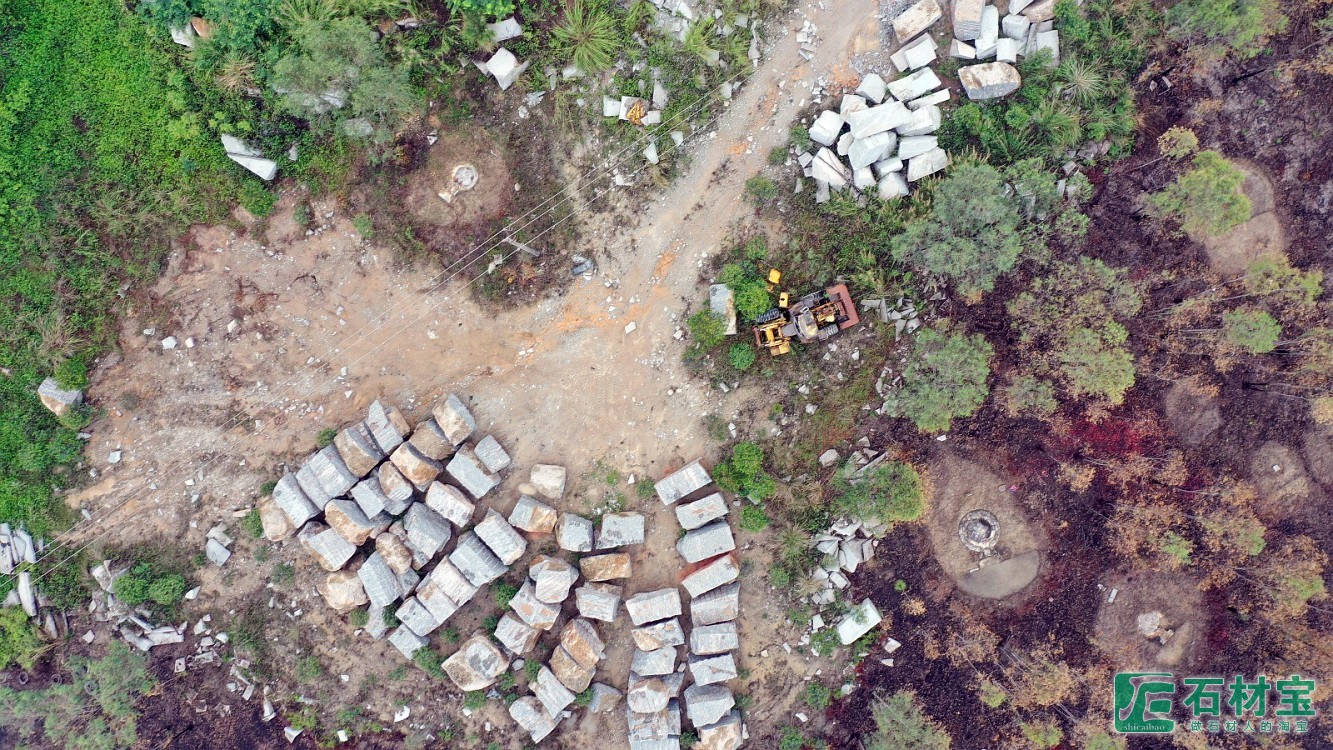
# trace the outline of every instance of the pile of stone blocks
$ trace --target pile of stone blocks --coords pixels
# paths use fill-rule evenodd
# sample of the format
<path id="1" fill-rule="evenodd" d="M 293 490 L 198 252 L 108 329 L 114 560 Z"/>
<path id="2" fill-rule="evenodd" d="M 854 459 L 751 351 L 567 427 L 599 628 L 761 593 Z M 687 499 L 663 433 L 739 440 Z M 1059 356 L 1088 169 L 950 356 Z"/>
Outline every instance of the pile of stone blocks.
<path id="1" fill-rule="evenodd" d="M 1054 0 L 1013 0 L 1008 5 L 1008 14 L 1001 18 L 997 7 L 984 0 L 958 0 L 953 7 L 953 39 L 950 44 L 949 55 L 961 60 L 994 60 L 994 62 L 968 65 L 959 69 L 959 79 L 970 100 L 988 100 L 1013 94 L 1021 85 L 1021 76 L 1014 66 L 1020 59 L 1045 49 L 1051 53 L 1050 65 L 1058 64 L 1060 53 L 1058 32 L 1054 29 Z"/>
<path id="2" fill-rule="evenodd" d="M 477 422 L 462 400 L 451 393 L 435 404 L 431 416 L 412 429 L 401 411 L 377 400 L 370 407 L 365 420 L 341 430 L 330 444 L 311 455 L 301 467 L 280 477 L 271 495 L 261 500 L 258 508 L 266 537 L 277 542 L 294 534 L 327 574 L 316 587 L 331 608 L 343 613 L 368 604 L 368 633 L 377 639 L 385 635 L 384 612 L 391 609 L 401 623 L 387 638 L 408 659 L 427 644 L 427 638 L 484 586 L 498 578 L 527 551 L 527 540 L 493 508 L 473 527 L 478 502 L 500 483 L 499 473 L 510 465 L 509 456 L 495 439 L 488 435 L 471 445 Z"/>
<path id="3" fill-rule="evenodd" d="M 605 645 L 594 624 L 585 618 L 573 618 L 561 629 L 559 642 L 555 647 L 547 664 L 540 667 L 535 680 L 529 685 L 534 695 L 521 697 L 510 706 L 510 715 L 531 737 L 534 743 L 541 741 L 550 734 L 563 718 L 570 716 L 569 708 L 578 694 L 592 688 L 594 702 L 588 707 L 594 711 L 606 711 L 620 698 L 620 692 L 609 686 L 592 682 L 597 666 L 606 656 Z"/>
<path id="4" fill-rule="evenodd" d="M 859 566 L 873 559 L 879 538 L 887 530 L 887 526 L 877 521 L 865 522 L 843 518 L 834 522 L 828 531 L 816 534 L 812 537 L 811 544 L 820 554 L 820 562 L 810 575 L 820 588 L 809 598 L 818 607 L 828 606 L 837 598 L 837 591 L 849 588 L 850 582 L 847 576 L 855 572 Z"/>

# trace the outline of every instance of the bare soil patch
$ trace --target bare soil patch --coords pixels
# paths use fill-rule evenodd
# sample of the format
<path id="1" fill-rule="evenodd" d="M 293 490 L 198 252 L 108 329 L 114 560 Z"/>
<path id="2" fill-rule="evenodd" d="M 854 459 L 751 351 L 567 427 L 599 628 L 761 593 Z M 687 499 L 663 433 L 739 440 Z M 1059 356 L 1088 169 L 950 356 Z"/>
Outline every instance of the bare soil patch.
<path id="1" fill-rule="evenodd" d="M 1201 238 L 1213 269 L 1224 274 L 1242 274 L 1246 267 L 1256 259 L 1268 254 L 1285 252 L 1287 242 L 1283 228 L 1275 212 L 1274 188 L 1268 177 L 1257 164 L 1243 159 L 1231 159 L 1246 175 L 1241 190 L 1251 201 L 1251 217 L 1245 222 L 1220 236 Z"/>
<path id="2" fill-rule="evenodd" d="M 1195 651 L 1208 632 L 1208 620 L 1202 596 L 1195 581 L 1185 574 L 1137 573 L 1114 575 L 1102 581 L 1107 589 L 1098 608 L 1095 621 L 1094 642 L 1120 671 L 1168 668 L 1186 669 L 1194 664 Z M 1164 644 L 1139 632 L 1138 619 L 1142 613 L 1159 612 L 1163 615 L 1162 626 L 1175 632 Z M 1111 588 L 1116 590 L 1115 602 L 1107 602 Z"/>
<path id="3" fill-rule="evenodd" d="M 1186 445 L 1196 446 L 1205 442 L 1218 430 L 1223 422 L 1217 398 L 1201 391 L 1189 381 L 1182 380 L 1171 386 L 1166 392 L 1163 399 L 1166 417 L 1175 435 Z"/>
<path id="4" fill-rule="evenodd" d="M 500 140 L 483 128 L 472 125 L 460 124 L 442 128 L 437 143 L 427 147 L 424 164 L 409 175 L 403 190 L 403 206 L 416 221 L 435 226 L 465 226 L 507 215 L 515 192 L 514 184 Z M 443 201 L 439 193 L 457 191 L 453 171 L 459 165 L 471 165 L 477 172 L 477 182 L 470 190 L 455 193 L 451 202 Z"/>
<path id="5" fill-rule="evenodd" d="M 1305 464 L 1296 450 L 1280 442 L 1273 440 L 1263 444 L 1254 452 L 1250 469 L 1252 478 L 1259 490 L 1260 497 L 1256 505 L 1257 512 L 1266 522 L 1273 523 L 1283 520 L 1311 518 L 1316 509 L 1316 497 L 1323 494 L 1317 486 L 1311 482 Z"/>

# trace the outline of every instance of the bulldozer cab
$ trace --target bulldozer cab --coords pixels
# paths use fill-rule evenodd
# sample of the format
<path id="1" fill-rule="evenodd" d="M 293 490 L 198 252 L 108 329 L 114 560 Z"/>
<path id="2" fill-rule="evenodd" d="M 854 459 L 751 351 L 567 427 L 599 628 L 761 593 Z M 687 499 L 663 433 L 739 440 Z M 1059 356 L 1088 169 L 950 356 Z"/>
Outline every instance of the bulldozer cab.
<path id="1" fill-rule="evenodd" d="M 777 287 L 781 282 L 782 276 L 782 272 L 775 268 L 771 268 L 767 275 L 766 284 L 767 291 L 771 293 L 775 291 Z"/>

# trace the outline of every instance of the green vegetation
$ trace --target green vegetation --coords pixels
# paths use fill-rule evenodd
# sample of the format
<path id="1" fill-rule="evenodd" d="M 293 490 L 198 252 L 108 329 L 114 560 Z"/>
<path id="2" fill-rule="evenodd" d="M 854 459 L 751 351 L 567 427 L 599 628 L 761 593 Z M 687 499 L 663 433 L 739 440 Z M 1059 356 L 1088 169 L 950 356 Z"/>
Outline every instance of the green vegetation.
<path id="1" fill-rule="evenodd" d="M 869 738 L 866 744 L 867 750 L 949 750 L 952 742 L 947 732 L 923 712 L 918 705 L 914 694 L 907 691 L 899 691 L 891 696 L 878 700 L 871 711 L 877 727 L 875 734 Z"/>
<path id="2" fill-rule="evenodd" d="M 705 309 L 694 314 L 688 320 L 691 339 L 693 343 L 691 353 L 696 356 L 706 353 L 721 343 L 725 336 L 726 324 L 722 317 L 714 314 L 709 310 Z"/>
<path id="3" fill-rule="evenodd" d="M 743 372 L 749 369 L 753 365 L 756 360 L 757 356 L 754 346 L 746 342 L 733 344 L 728 350 L 728 360 L 732 367 L 739 371 Z"/>
<path id="4" fill-rule="evenodd" d="M 414 663 L 433 678 L 440 680 L 446 679 L 446 674 L 443 669 L 444 656 L 435 649 L 430 647 L 424 647 L 414 652 L 413 659 Z"/>
<path id="5" fill-rule="evenodd" d="M 1083 256 L 1073 263 L 1055 261 L 1032 281 L 1028 289 L 1007 305 L 1012 327 L 1018 331 L 1023 364 L 1027 371 L 1006 391 L 1010 411 L 1048 417 L 1055 409 L 1054 386 L 1058 385 L 1070 397 L 1093 396 L 1118 405 L 1135 379 L 1134 358 L 1127 345 L 1128 332 L 1124 324 L 1142 308 L 1142 298 L 1123 270 Z"/>
<path id="6" fill-rule="evenodd" d="M 955 418 L 971 416 L 978 410 L 988 394 L 989 361 L 994 351 L 981 335 L 956 333 L 943 327 L 922 329 L 915 335 L 909 362 L 904 371 L 903 386 L 886 401 L 893 415 L 909 418 L 923 432 L 947 432 Z"/>
<path id="7" fill-rule="evenodd" d="M 280 563 L 274 567 L 271 576 L 271 580 L 274 585 L 278 587 L 284 587 L 290 584 L 294 578 L 294 566 L 289 563 Z"/>
<path id="8" fill-rule="evenodd" d="M 110 642 L 105 656 L 95 660 L 76 655 L 68 661 L 66 678 L 42 689 L 15 690 L 0 686 L 0 704 L 6 708 L 0 712 L 0 727 L 9 730 L 3 733 L 18 737 L 24 746 L 42 745 L 67 750 L 123 750 L 135 745 L 138 738 L 136 704 L 140 697 L 152 691 L 157 684 L 147 671 L 147 657 L 118 640 Z"/>
<path id="9" fill-rule="evenodd" d="M 811 636 L 810 645 L 811 651 L 817 656 L 825 657 L 831 655 L 842 644 L 835 628 L 829 627 L 821 630 L 815 633 Z"/>
<path id="10" fill-rule="evenodd" d="M 1216 236 L 1224 233 L 1250 218 L 1251 201 L 1239 190 L 1246 177 L 1243 172 L 1220 154 L 1214 151 L 1202 151 L 1194 156 L 1191 169 L 1180 175 L 1175 182 L 1160 192 L 1148 196 L 1147 204 L 1158 216 L 1178 221 L 1188 233 L 1198 236 Z"/>
<path id="11" fill-rule="evenodd" d="M 1005 690 L 998 684 L 990 680 L 984 680 L 981 684 L 979 690 L 979 699 L 983 704 L 989 708 L 994 709 L 998 708 L 1006 702 L 1008 696 Z"/>
<path id="12" fill-rule="evenodd" d="M 1284 30 L 1288 19 L 1281 12 L 1276 0 L 1182 0 L 1169 8 L 1166 17 L 1171 35 L 1183 41 L 1202 46 L 1206 57 L 1219 57 L 1230 52 L 1241 58 L 1249 58 L 1259 54 L 1266 39 Z"/>
<path id="13" fill-rule="evenodd" d="M 807 705 L 816 710 L 821 711 L 825 710 L 832 702 L 833 697 L 832 690 L 827 686 L 813 681 L 807 684 L 804 696 L 804 700 Z"/>
<path id="14" fill-rule="evenodd" d="M 524 673 L 529 683 L 530 683 L 536 680 L 542 666 L 541 662 L 535 659 L 528 659 L 524 665 Z"/>
<path id="15" fill-rule="evenodd" d="M 324 673 L 324 668 L 318 657 L 312 654 L 300 658 L 297 662 L 295 673 L 296 680 L 301 683 L 309 683 L 314 681 L 321 677 Z"/>
<path id="16" fill-rule="evenodd" d="M 13 663 L 25 670 L 31 670 L 42 650 L 42 643 L 24 611 L 17 607 L 0 607 L 0 670 L 6 669 Z"/>
<path id="17" fill-rule="evenodd" d="M 755 204 L 761 206 L 775 200 L 778 195 L 778 186 L 774 180 L 764 175 L 757 175 L 745 181 L 745 195 Z"/>
<path id="18" fill-rule="evenodd" d="M 779 737 L 778 750 L 802 750 L 806 744 L 805 736 L 797 728 L 790 726 L 784 726 L 781 730 Z"/>
<path id="19" fill-rule="evenodd" d="M 519 591 L 519 587 L 507 582 L 501 581 L 496 584 L 494 590 L 494 598 L 497 606 L 502 609 L 507 608 L 512 600 Z"/>
<path id="20" fill-rule="evenodd" d="M 758 505 L 747 504 L 742 507 L 740 512 L 739 527 L 743 530 L 750 533 L 759 533 L 767 529 L 771 522 L 770 518 Z"/>
<path id="21" fill-rule="evenodd" d="M 931 215 L 909 221 L 892 243 L 893 257 L 898 261 L 942 277 L 949 281 L 960 295 L 972 301 L 994 288 L 995 279 L 1013 269 L 1024 246 L 1024 239 L 1018 229 L 1021 218 L 1016 201 L 1005 193 L 1005 179 L 997 169 L 983 163 L 966 163 L 954 167 L 934 191 L 934 209 Z"/>
<path id="22" fill-rule="evenodd" d="M 586 707 L 591 704 L 594 696 L 592 688 L 589 688 L 579 693 L 575 697 L 575 704 L 580 707 Z"/>
<path id="23" fill-rule="evenodd" d="M 563 21 L 553 29 L 552 34 L 558 52 L 570 63 L 586 74 L 598 73 L 612 66 L 623 42 L 618 32 L 616 18 L 606 3 L 593 0 L 575 0 L 566 8 Z"/>
<path id="24" fill-rule="evenodd" d="M 116 579 L 113 585 L 113 592 L 119 600 L 132 607 L 141 605 L 151 602 L 165 609 L 171 608 L 178 604 L 187 588 L 186 580 L 183 575 L 165 570 L 161 565 L 148 562 L 137 562 L 127 571 Z"/>
<path id="25" fill-rule="evenodd" d="M 1020 730 L 1031 746 L 1040 750 L 1057 747 L 1063 739 L 1063 733 L 1056 721 L 1047 720 L 1043 721 L 1025 722 L 1020 724 Z"/>
<path id="26" fill-rule="evenodd" d="M 835 482 L 835 489 L 838 495 L 833 504 L 835 514 L 863 520 L 878 520 L 890 526 L 903 522 L 913 522 L 919 520 L 924 512 L 924 492 L 919 474 L 915 468 L 909 464 L 895 461 L 887 461 L 860 479 L 854 481 L 840 475 Z"/>
<path id="27" fill-rule="evenodd" d="M 763 469 L 763 451 L 758 444 L 750 442 L 740 442 L 733 447 L 731 459 L 718 463 L 713 472 L 713 476 L 719 487 L 729 492 L 746 497 L 755 502 L 762 502 L 772 496 L 776 489 L 776 482 Z"/>
<path id="28" fill-rule="evenodd" d="M 363 628 L 367 626 L 369 622 L 369 612 L 367 609 L 359 608 L 352 611 L 349 615 L 349 624 L 356 628 Z"/>
<path id="29" fill-rule="evenodd" d="M 259 539 L 263 534 L 263 525 L 258 509 L 253 509 L 242 518 L 240 524 L 245 533 L 253 539 Z"/>
<path id="30" fill-rule="evenodd" d="M 476 711 L 482 708 L 487 701 L 485 691 L 477 690 L 464 693 L 464 707 L 469 710 Z"/>
<path id="31" fill-rule="evenodd" d="M 321 449 L 333 444 L 334 441 L 338 434 L 338 430 L 334 428 L 324 428 L 316 435 L 316 446 Z"/>
<path id="32" fill-rule="evenodd" d="M 772 298 L 767 289 L 766 281 L 751 261 L 725 264 L 718 276 L 719 282 L 728 286 L 733 292 L 737 313 L 743 320 L 753 320 L 772 307 Z"/>
<path id="33" fill-rule="evenodd" d="M 1229 311 L 1223 315 L 1223 337 L 1230 346 L 1252 354 L 1261 354 L 1271 352 L 1277 347 L 1281 334 L 1281 326 L 1268 311 L 1243 308 Z"/>

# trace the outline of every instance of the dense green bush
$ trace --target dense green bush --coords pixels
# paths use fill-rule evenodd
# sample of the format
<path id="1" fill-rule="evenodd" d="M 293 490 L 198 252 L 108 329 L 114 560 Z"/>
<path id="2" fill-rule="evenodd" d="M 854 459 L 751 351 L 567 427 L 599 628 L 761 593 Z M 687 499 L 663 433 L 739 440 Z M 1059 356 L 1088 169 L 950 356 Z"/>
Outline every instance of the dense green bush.
<path id="1" fill-rule="evenodd" d="M 876 726 L 876 732 L 867 740 L 867 750 L 950 750 L 951 739 L 947 732 L 921 710 L 913 693 L 906 691 L 900 691 L 890 696 L 877 700 L 872 709 L 872 713 Z"/>
<path id="2" fill-rule="evenodd" d="M 733 447 L 731 458 L 716 465 L 713 474 L 718 486 L 729 492 L 747 497 L 757 502 L 761 502 L 771 497 L 776 490 L 776 482 L 762 469 L 763 451 L 757 444 L 750 442 L 740 442 Z"/>
<path id="3" fill-rule="evenodd" d="M 151 602 L 163 607 L 168 608 L 178 604 L 186 590 L 186 581 L 182 575 L 175 573 L 164 573 L 155 569 L 155 565 L 145 562 L 137 562 L 129 570 L 117 577 L 113 585 L 113 592 L 118 599 L 132 607 Z"/>
<path id="4" fill-rule="evenodd" d="M 1166 17 L 1171 35 L 1183 41 L 1203 45 L 1208 52 L 1215 55 L 1231 52 L 1242 58 L 1252 58 L 1263 50 L 1263 43 L 1268 37 L 1285 29 L 1288 19 L 1281 13 L 1276 0 L 1181 0 L 1168 9 Z"/>
<path id="5" fill-rule="evenodd" d="M 726 323 L 722 318 L 705 309 L 694 314 L 687 320 L 695 354 L 708 352 L 721 343 L 725 336 Z"/>
<path id="6" fill-rule="evenodd" d="M 758 505 L 747 504 L 742 507 L 740 514 L 739 527 L 743 530 L 752 533 L 759 533 L 765 530 L 769 526 L 771 521 L 767 515 Z"/>
<path id="7" fill-rule="evenodd" d="M 728 351 L 728 360 L 732 367 L 739 371 L 746 371 L 753 365 L 757 357 L 755 347 L 748 343 L 736 343 L 731 346 Z"/>
<path id="8" fill-rule="evenodd" d="M 761 206 L 771 202 L 777 198 L 778 188 L 776 182 L 767 176 L 758 175 L 747 180 L 745 184 L 745 193 L 750 200 L 757 205 Z"/>
<path id="9" fill-rule="evenodd" d="M 0 611 L 0 670 L 6 669 L 13 663 L 26 670 L 31 669 L 41 649 L 41 642 L 29 619 L 24 611 L 17 607 L 2 607 Z"/>
<path id="10" fill-rule="evenodd" d="M 613 4 L 594 0 L 575 0 L 565 9 L 563 21 L 552 30 L 552 36 L 556 44 L 556 48 L 570 63 L 586 74 L 596 74 L 612 66 L 615 62 L 622 42 L 616 15 L 617 10 Z"/>
<path id="11" fill-rule="evenodd" d="M 909 361 L 903 372 L 903 386 L 885 402 L 891 414 L 911 419 L 922 432 L 941 432 L 949 429 L 954 418 L 971 416 L 980 408 L 988 393 L 989 362 L 993 353 L 991 345 L 979 334 L 970 335 L 952 332 L 946 329 L 925 328 L 915 335 Z"/>
<path id="12" fill-rule="evenodd" d="M 1243 351 L 1253 354 L 1261 354 L 1273 351 L 1276 347 L 1281 335 L 1281 326 L 1268 311 L 1247 308 L 1229 311 L 1223 315 L 1223 335 L 1228 344 Z"/>
<path id="13" fill-rule="evenodd" d="M 452 9 L 463 14 L 479 13 L 486 16 L 500 18 L 513 14 L 515 6 L 513 0 L 446 0 L 447 5 Z"/>
<path id="14" fill-rule="evenodd" d="M 838 494 L 833 506 L 836 513 L 860 520 L 878 520 L 891 526 L 900 522 L 911 522 L 919 520 L 924 512 L 924 492 L 919 473 L 910 464 L 894 461 L 887 461 L 858 480 L 853 481 L 840 477 L 835 484 Z"/>
<path id="15" fill-rule="evenodd" d="M 1178 221 L 1187 232 L 1196 235 L 1220 235 L 1249 219 L 1252 207 L 1249 199 L 1240 190 L 1245 178 L 1244 173 L 1216 151 L 1202 151 L 1194 156 L 1191 169 L 1180 175 L 1175 182 L 1160 192 L 1148 196 L 1148 205 L 1159 216 Z"/>

